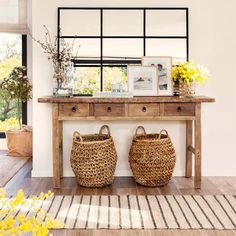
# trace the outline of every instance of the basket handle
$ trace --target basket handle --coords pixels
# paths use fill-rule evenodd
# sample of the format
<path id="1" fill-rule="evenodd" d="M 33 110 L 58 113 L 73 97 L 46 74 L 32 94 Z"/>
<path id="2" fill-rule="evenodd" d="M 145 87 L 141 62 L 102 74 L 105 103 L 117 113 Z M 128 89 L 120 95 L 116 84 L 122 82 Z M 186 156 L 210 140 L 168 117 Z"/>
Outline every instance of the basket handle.
<path id="1" fill-rule="evenodd" d="M 158 139 L 161 139 L 161 136 L 163 132 L 165 132 L 168 138 L 168 135 L 169 137 L 167 130 L 163 129 L 162 129 L 159 134 Z"/>
<path id="2" fill-rule="evenodd" d="M 75 131 L 73 134 L 73 139 L 74 141 L 78 141 L 82 142 L 83 140 L 82 136 L 81 135 L 78 131 Z"/>
<path id="3" fill-rule="evenodd" d="M 104 129 L 108 130 L 107 131 L 108 136 L 111 136 L 110 129 L 108 125 L 105 125 L 101 126 L 101 127 L 99 131 L 99 135 L 103 134 Z"/>
<path id="4" fill-rule="evenodd" d="M 138 134 L 138 131 L 141 130 L 142 130 L 142 134 L 146 135 L 146 132 L 144 127 L 142 126 L 138 126 L 135 132 L 135 136 L 139 135 Z"/>

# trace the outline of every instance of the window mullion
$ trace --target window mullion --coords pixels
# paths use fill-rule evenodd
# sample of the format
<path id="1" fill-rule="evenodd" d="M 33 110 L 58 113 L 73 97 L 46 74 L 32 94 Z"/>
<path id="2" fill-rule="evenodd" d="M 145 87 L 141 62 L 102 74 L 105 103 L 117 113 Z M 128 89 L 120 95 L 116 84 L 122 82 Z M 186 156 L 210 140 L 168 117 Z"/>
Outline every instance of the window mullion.
<path id="1" fill-rule="evenodd" d="M 187 61 L 189 61 L 189 16 L 188 7 L 186 10 L 186 49 Z"/>
<path id="2" fill-rule="evenodd" d="M 100 51 L 101 49 L 100 54 L 101 65 L 100 78 L 100 90 L 103 91 L 103 9 L 100 9 L 100 28 L 101 26 L 100 31 L 100 37 L 101 35 L 100 44 Z"/>
<path id="3" fill-rule="evenodd" d="M 143 56 L 146 56 L 146 9 L 144 9 L 143 12 Z"/>
<path id="4" fill-rule="evenodd" d="M 22 35 L 22 66 L 26 66 L 27 68 L 27 35 Z M 27 124 L 27 102 L 22 102 L 22 124 Z"/>

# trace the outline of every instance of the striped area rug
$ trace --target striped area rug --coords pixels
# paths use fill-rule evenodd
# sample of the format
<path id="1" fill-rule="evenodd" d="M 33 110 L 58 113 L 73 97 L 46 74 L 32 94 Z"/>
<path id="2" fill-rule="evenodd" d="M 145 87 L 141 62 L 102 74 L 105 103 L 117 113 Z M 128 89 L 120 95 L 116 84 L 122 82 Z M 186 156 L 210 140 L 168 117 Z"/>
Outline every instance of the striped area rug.
<path id="1" fill-rule="evenodd" d="M 41 202 L 41 208 L 48 212 L 50 216 L 59 220 L 65 224 L 64 228 L 69 229 L 236 229 L 236 196 L 230 195 L 207 195 L 203 196 L 197 195 L 170 195 L 164 196 L 160 195 L 138 196 L 130 195 L 96 196 L 88 196 L 83 195 L 79 196 L 55 196 L 50 199 Z"/>

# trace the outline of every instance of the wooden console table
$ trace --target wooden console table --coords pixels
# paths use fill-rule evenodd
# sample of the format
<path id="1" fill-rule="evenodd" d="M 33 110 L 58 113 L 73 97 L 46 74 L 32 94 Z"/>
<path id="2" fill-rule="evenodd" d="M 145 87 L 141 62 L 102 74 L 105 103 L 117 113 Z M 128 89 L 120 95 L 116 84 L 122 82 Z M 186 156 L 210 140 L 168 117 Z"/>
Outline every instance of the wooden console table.
<path id="1" fill-rule="evenodd" d="M 213 98 L 199 96 L 199 97 L 184 98 L 174 97 L 144 97 L 122 98 L 101 98 L 83 97 L 61 98 L 45 97 L 37 99 L 39 103 L 52 103 L 52 118 L 53 132 L 52 136 L 53 142 L 53 182 L 54 188 L 60 188 L 60 178 L 62 175 L 63 170 L 62 161 L 63 139 L 62 135 L 63 125 L 63 121 L 67 120 L 182 120 L 186 121 L 186 177 L 192 177 L 192 153 L 195 157 L 194 162 L 195 171 L 194 182 L 194 188 L 201 188 L 201 103 L 206 102 L 215 102 Z M 193 145 L 193 139 L 194 141 L 194 148 Z"/>

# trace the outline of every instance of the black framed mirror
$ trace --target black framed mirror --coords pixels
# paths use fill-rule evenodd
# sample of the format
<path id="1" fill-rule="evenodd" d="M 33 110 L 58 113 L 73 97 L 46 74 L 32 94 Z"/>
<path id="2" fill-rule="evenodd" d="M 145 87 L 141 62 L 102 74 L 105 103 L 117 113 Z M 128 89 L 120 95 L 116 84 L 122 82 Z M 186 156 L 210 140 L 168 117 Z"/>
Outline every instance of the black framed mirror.
<path id="1" fill-rule="evenodd" d="M 75 37 L 75 54 L 79 45 L 81 45 L 74 61 L 75 72 L 77 79 L 78 94 L 84 94 L 88 95 L 95 91 L 110 91 L 111 81 L 123 81 L 127 80 L 127 65 L 132 64 L 141 64 L 141 58 L 144 56 L 172 56 L 174 64 L 178 62 L 187 61 L 189 58 L 189 15 L 188 8 L 94 8 L 60 7 L 58 10 L 58 36 L 72 42 Z M 62 32 L 59 36 L 59 28 Z"/>

